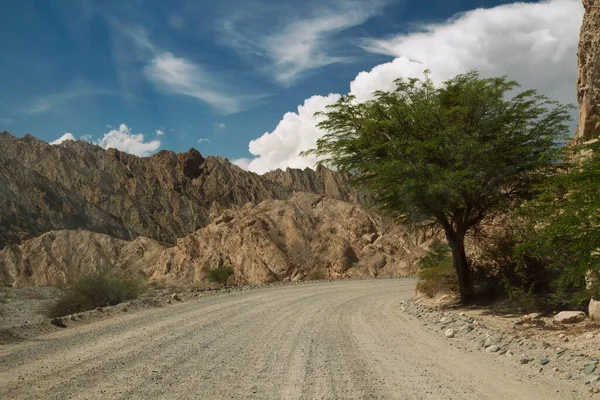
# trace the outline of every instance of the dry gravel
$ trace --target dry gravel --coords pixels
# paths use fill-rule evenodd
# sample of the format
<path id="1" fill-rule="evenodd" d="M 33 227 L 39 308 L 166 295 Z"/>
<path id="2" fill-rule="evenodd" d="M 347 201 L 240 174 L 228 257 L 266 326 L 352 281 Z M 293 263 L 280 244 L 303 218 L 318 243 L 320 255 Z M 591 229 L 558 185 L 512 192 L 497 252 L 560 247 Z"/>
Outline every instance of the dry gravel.
<path id="1" fill-rule="evenodd" d="M 186 399 L 535 399 L 573 399 L 587 397 L 580 387 L 542 375 L 529 377 L 514 363 L 503 362 L 484 352 L 466 352 L 438 333 L 424 330 L 416 318 L 400 310 L 400 303 L 414 294 L 414 281 L 407 279 L 390 280 L 346 281 L 265 288 L 206 297 L 77 326 L 56 330 L 26 341 L 0 346 L 0 398 L 47 399 L 91 399 L 98 398 L 149 399 L 153 398 Z"/>

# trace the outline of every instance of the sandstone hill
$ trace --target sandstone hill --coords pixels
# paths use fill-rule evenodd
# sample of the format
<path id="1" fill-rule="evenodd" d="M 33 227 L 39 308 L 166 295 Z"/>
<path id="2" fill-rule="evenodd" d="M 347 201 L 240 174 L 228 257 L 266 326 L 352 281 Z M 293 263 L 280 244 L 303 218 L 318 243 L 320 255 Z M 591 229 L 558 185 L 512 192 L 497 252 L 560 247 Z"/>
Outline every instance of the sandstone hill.
<path id="1" fill-rule="evenodd" d="M 50 145 L 29 135 L 19 139 L 4 131 L 0 137 L 0 279 L 11 285 L 53 285 L 70 281 L 83 274 L 106 268 L 142 273 L 154 280 L 181 285 L 202 285 L 209 269 L 227 262 L 234 266 L 236 282 L 240 284 L 323 277 L 404 275 L 412 271 L 412 262 L 422 251 L 420 245 L 409 238 L 403 229 L 365 209 L 366 196 L 348 186 L 346 176 L 322 167 L 315 170 L 277 170 L 261 176 L 244 170 L 219 157 L 203 157 L 195 148 L 181 154 L 165 151 L 143 158 L 80 141 L 66 141 L 59 145 Z"/>
<path id="2" fill-rule="evenodd" d="M 213 214 L 208 225 L 178 240 L 173 247 L 148 238 L 139 237 L 132 241 L 118 239 L 105 234 L 81 230 L 52 231 L 18 245 L 12 245 L 0 251 L 0 278 L 12 286 L 53 285 L 67 282 L 81 275 L 105 268 L 142 273 L 155 281 L 169 285 L 200 286 L 206 283 L 206 274 L 209 269 L 222 264 L 232 264 L 235 268 L 235 281 L 239 284 L 254 284 L 287 280 L 352 277 L 402 276 L 414 272 L 413 264 L 423 253 L 422 243 L 418 242 L 401 227 L 366 210 L 362 207 L 321 195 L 297 192 L 289 200 L 267 200 L 256 205 L 249 203 L 244 207 L 224 210 Z"/>

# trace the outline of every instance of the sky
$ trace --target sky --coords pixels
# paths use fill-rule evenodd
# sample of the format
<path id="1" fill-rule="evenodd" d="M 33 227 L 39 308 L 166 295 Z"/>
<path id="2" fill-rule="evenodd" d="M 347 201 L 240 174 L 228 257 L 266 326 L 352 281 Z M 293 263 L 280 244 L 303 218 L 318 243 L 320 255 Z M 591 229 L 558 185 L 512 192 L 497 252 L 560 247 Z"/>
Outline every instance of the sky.
<path id="1" fill-rule="evenodd" d="M 113 147 L 142 157 L 164 149 L 182 152 L 194 147 L 204 155 L 224 156 L 243 168 L 259 173 L 275 169 L 314 167 L 316 159 L 298 156 L 301 151 L 314 147 L 322 133 L 313 114 L 351 93 L 360 101 L 368 100 L 374 91 L 392 89 L 395 78 L 419 76 L 429 68 L 436 83 L 477 68 L 483 76 L 507 76 L 520 82 L 524 89 L 532 88 L 563 103 L 576 103 L 577 48 L 583 11 L 581 0 L 558 0 L 517 2 L 506 0 L 234 0 L 223 1 L 91 0 L 49 2 L 0 0 L 2 19 L 0 78 L 0 131 L 6 130 L 19 137 L 27 133 L 58 146 L 63 140 L 85 140 L 106 148 Z"/>

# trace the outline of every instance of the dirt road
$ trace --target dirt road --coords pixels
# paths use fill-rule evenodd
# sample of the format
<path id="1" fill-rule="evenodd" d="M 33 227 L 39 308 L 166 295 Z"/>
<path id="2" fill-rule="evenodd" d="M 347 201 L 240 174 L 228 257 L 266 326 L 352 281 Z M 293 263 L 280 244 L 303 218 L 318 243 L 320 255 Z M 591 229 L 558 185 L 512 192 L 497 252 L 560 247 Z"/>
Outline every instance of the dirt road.
<path id="1" fill-rule="evenodd" d="M 531 399 L 569 399 L 586 397 L 582 391 L 551 377 L 535 376 L 530 379 L 520 366 L 487 353 L 471 353 L 452 345 L 452 339 L 422 330 L 417 321 L 399 310 L 399 301 L 412 297 L 414 284 L 413 280 L 374 280 L 311 284 L 265 288 L 194 300 L 163 308 L 152 309 L 46 334 L 33 340 L 0 347 L 0 398 L 47 399 L 152 399 Z"/>

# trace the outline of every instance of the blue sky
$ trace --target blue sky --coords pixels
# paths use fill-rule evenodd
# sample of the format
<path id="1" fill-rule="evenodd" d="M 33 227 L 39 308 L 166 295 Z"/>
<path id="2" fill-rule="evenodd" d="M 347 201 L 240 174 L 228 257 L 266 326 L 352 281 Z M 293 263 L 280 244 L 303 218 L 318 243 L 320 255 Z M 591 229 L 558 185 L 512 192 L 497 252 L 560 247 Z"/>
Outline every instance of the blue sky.
<path id="1" fill-rule="evenodd" d="M 19 136 L 29 133 L 50 143 L 65 135 L 145 156 L 163 148 L 181 152 L 195 146 L 205 155 L 222 155 L 257 173 L 276 168 L 312 166 L 314 160 L 297 158 L 297 152 L 312 146 L 320 134 L 311 115 L 349 91 L 364 100 L 374 90 L 387 88 L 396 77 L 417 75 L 428 67 L 441 80 L 476 67 L 484 74 L 508 75 L 559 100 L 569 102 L 575 101 L 576 48 L 582 13 L 580 0 L 558 0 L 520 3 L 496 0 L 440 0 L 200 1 L 172 1 L 146 0 L 55 2 L 2 0 L 2 22 L 0 76 L 0 128 Z"/>

